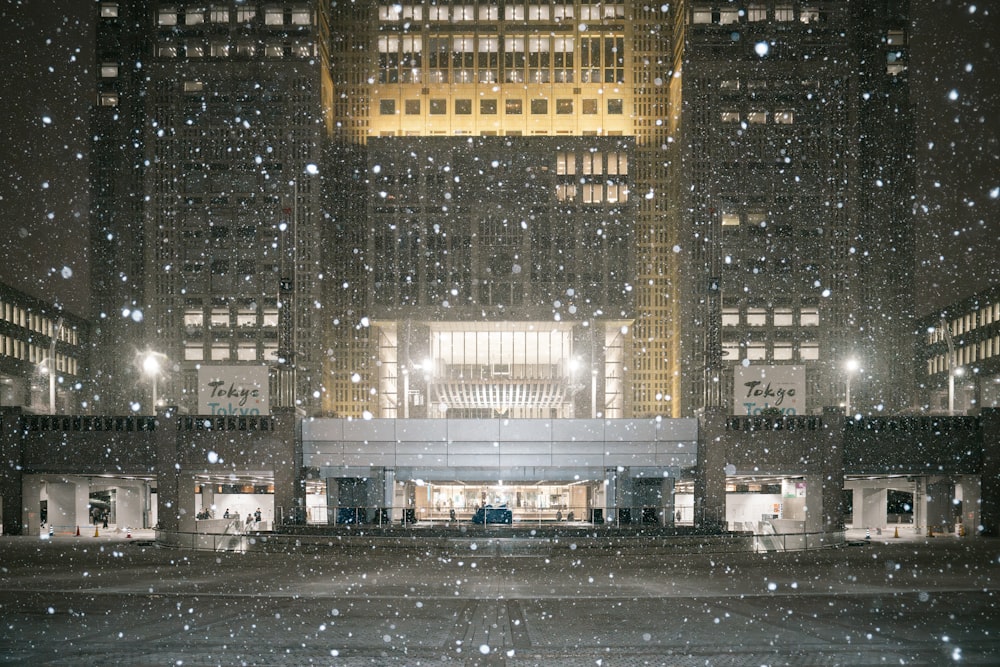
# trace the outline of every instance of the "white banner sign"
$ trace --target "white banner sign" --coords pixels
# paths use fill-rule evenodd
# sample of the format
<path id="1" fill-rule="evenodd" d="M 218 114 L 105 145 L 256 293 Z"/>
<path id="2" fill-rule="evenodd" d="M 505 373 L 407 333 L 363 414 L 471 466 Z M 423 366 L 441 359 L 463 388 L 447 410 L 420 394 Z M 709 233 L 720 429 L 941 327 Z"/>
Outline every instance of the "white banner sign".
<path id="1" fill-rule="evenodd" d="M 781 365 L 753 365 L 745 367 L 736 365 L 734 376 L 734 392 L 733 415 L 759 415 L 764 410 L 770 408 L 780 410 L 782 415 L 804 414 L 806 407 L 806 391 L 805 368 L 801 366 Z"/>
<path id="2" fill-rule="evenodd" d="M 269 415 L 268 367 L 263 366 L 203 366 L 199 368 L 198 379 L 199 414 L 222 415 Z"/>

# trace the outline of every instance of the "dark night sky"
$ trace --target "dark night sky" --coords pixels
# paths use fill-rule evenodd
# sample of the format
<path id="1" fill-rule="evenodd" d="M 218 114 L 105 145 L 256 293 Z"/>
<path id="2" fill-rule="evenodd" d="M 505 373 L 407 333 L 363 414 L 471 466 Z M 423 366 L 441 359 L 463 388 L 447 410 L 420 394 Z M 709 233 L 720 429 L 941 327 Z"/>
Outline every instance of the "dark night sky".
<path id="1" fill-rule="evenodd" d="M 89 307 L 87 260 L 87 110 L 91 100 L 92 59 L 91 2 L 65 0 L 52 2 L 0 0 L 5 39 L 0 40 L 0 63 L 3 67 L 0 126 L 0 280 L 39 297 L 59 300 L 72 311 L 85 316 Z M 997 134 L 1000 121 L 1000 94 L 996 73 L 1000 17 L 991 0 L 975 4 L 963 1 L 912 0 L 915 28 L 912 51 L 911 78 L 917 126 L 917 243 L 916 294 L 918 314 L 924 314 L 1000 280 L 1000 147 Z"/>

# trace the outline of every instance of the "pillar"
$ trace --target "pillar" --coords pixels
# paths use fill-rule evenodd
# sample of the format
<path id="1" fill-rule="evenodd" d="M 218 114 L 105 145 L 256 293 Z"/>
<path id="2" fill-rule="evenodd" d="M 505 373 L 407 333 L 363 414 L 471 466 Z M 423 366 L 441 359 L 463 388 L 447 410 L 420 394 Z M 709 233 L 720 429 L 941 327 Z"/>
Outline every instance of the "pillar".
<path id="1" fill-rule="evenodd" d="M 331 525 L 336 524 L 338 505 L 339 507 L 339 483 L 337 478 L 327 476 L 326 481 L 327 523 Z"/>
<path id="2" fill-rule="evenodd" d="M 935 478 L 928 482 L 926 502 L 928 526 L 935 532 L 949 532 L 954 524 L 954 505 L 955 489 L 954 484 L 951 480 L 942 478 Z"/>
<path id="3" fill-rule="evenodd" d="M 672 477 L 664 477 L 661 482 L 660 487 L 660 510 L 661 514 L 660 521 L 661 525 L 666 526 L 673 526 L 675 523 L 675 506 L 674 497 L 675 479 Z"/>
<path id="4" fill-rule="evenodd" d="M 21 505 L 21 518 L 20 522 L 22 529 L 20 535 L 39 536 L 40 530 L 41 478 L 36 475 L 25 475 L 22 482 Z"/>
<path id="5" fill-rule="evenodd" d="M 706 531 L 722 530 L 726 524 L 726 451 L 725 442 L 726 428 L 725 421 L 727 416 L 723 408 L 707 408 L 699 425 L 697 460 L 694 489 L 694 524 L 696 528 Z"/>
<path id="6" fill-rule="evenodd" d="M 23 525 L 23 442 L 25 431 L 21 424 L 21 408 L 0 407 L 0 460 L 3 464 L 0 468 L 0 510 L 3 514 L 1 520 L 4 535 L 21 535 Z"/>
<path id="7" fill-rule="evenodd" d="M 966 536 L 978 535 L 981 522 L 980 512 L 981 496 L 981 482 L 979 477 L 974 475 L 964 475 L 959 478 L 959 482 L 956 488 L 956 499 L 961 501 L 961 516 L 959 522 Z"/>
<path id="8" fill-rule="evenodd" d="M 177 493 L 177 500 L 171 510 L 176 517 L 177 530 L 181 532 L 196 533 L 195 484 L 195 478 L 189 471 L 178 476 Z"/>
<path id="9" fill-rule="evenodd" d="M 214 510 L 214 503 L 215 487 L 212 483 L 207 483 L 202 484 L 201 503 L 201 510 L 208 510 L 212 511 L 213 519 L 215 515 Z"/>
<path id="10" fill-rule="evenodd" d="M 806 475 L 804 479 L 806 496 L 804 506 L 804 529 L 806 533 L 818 533 L 824 531 L 823 496 L 824 496 L 822 479 L 821 475 Z"/>
<path id="11" fill-rule="evenodd" d="M 854 490 L 854 519 L 853 524 L 855 529 L 862 528 L 873 528 L 886 526 L 887 520 L 887 504 L 888 490 L 884 488 L 862 488 Z"/>
<path id="12" fill-rule="evenodd" d="M 604 482 L 605 491 L 604 508 L 601 519 L 605 522 L 614 523 L 617 514 L 618 490 L 617 480 L 618 482 L 617 468 L 611 467 L 605 469 Z M 598 524 L 598 518 L 595 513 L 594 522 Z"/>
<path id="13" fill-rule="evenodd" d="M 1000 536 L 1000 409 L 987 408 L 980 411 L 980 429 L 982 460 L 979 513 L 980 512 L 979 534 L 986 536 Z"/>

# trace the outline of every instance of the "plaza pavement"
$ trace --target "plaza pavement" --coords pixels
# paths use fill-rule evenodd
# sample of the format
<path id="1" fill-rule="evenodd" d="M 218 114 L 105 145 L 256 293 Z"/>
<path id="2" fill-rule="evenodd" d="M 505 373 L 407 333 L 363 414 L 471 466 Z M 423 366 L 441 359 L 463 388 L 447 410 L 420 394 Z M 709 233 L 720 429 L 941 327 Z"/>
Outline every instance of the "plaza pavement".
<path id="1" fill-rule="evenodd" d="M 472 540 L 446 555 L 437 550 L 341 547 L 285 552 L 199 552 L 156 547 L 149 531 L 135 531 L 129 540 L 122 534 L 0 538 L 0 665 L 379 665 L 544 666 L 929 665 L 998 665 L 1000 656 L 1000 540 L 883 533 L 867 541 L 855 530 L 848 534 L 852 545 L 809 552 L 627 555 L 570 545 L 556 554 L 483 555 Z"/>

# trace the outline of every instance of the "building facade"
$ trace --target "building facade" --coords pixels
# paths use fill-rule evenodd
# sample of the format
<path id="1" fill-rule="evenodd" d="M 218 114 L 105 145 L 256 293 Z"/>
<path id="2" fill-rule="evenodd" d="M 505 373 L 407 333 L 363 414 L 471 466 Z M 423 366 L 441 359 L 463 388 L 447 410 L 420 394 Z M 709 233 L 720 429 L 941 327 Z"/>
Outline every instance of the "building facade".
<path id="1" fill-rule="evenodd" d="M 57 305 L 36 298 L 0 283 L 0 406 L 19 407 L 26 413 L 43 414 L 64 414 L 88 412 L 90 408 L 85 389 L 90 387 L 86 381 L 89 357 L 90 325 L 86 319 L 65 311 Z"/>
<path id="2" fill-rule="evenodd" d="M 218 2 L 98 2 L 98 103 L 95 109 L 95 277 L 102 398 L 136 406 L 137 356 L 152 350 L 165 358 L 161 399 L 192 411 L 199 366 L 264 364 L 272 369 L 273 396 L 310 414 L 350 417 L 432 414 L 432 404 L 476 414 L 503 413 L 502 385 L 536 379 L 542 366 L 556 367 L 563 388 L 519 386 L 523 415 L 685 416 L 716 406 L 736 411 L 734 380 L 738 366 L 793 366 L 803 369 L 806 413 L 843 403 L 851 384 L 859 412 L 908 408 L 913 376 L 911 275 L 907 3 L 776 1 L 737 3 L 538 2 L 390 3 Z M 470 382 L 471 366 L 481 367 L 477 386 L 492 398 L 477 403 L 445 377 Z M 505 337 L 523 347 L 548 348 L 535 362 L 517 364 Z M 472 355 L 465 336 L 492 340 Z"/>
<path id="3" fill-rule="evenodd" d="M 149 394 L 140 390 L 139 360 L 152 352 L 160 357 L 159 402 L 195 411 L 198 368 L 209 364 L 272 367 L 272 393 L 283 404 L 305 408 L 318 400 L 321 368 L 317 314 L 321 306 L 320 155 L 328 128 L 323 91 L 329 89 L 325 52 L 325 19 L 315 3 L 100 2 L 98 10 L 98 103 L 94 112 L 94 224 L 95 288 L 104 402 L 110 410 L 128 406 L 149 412 Z"/>
<path id="4" fill-rule="evenodd" d="M 918 325 L 922 337 L 917 372 L 925 410 L 940 414 L 972 414 L 982 408 L 994 408 L 1000 406 L 1000 287 L 994 286 L 954 304 L 938 313 L 920 318 Z"/>

